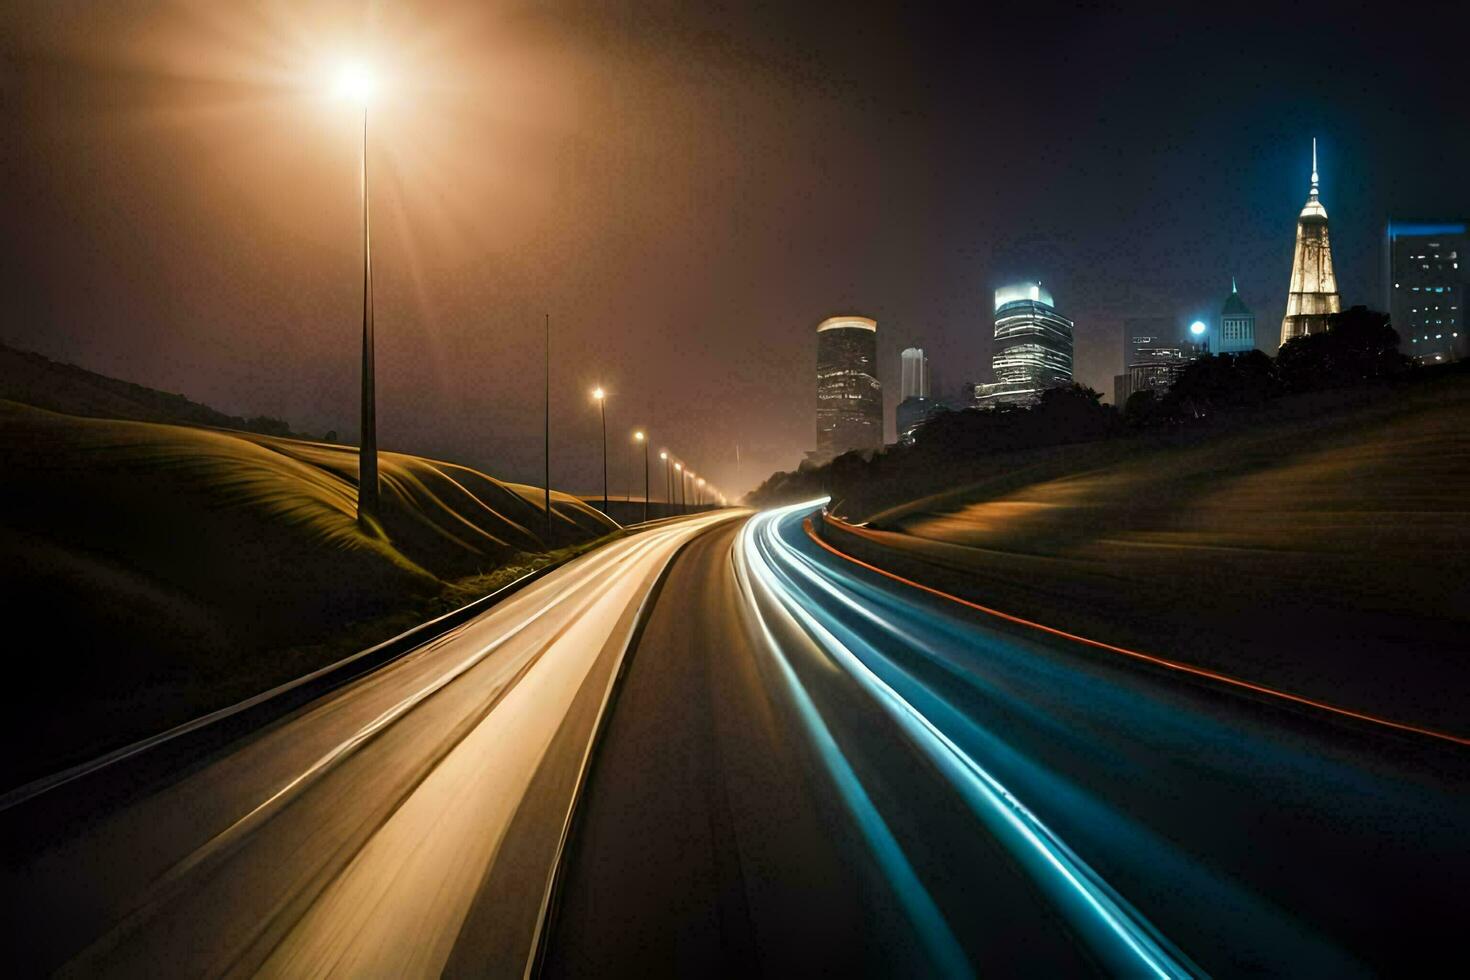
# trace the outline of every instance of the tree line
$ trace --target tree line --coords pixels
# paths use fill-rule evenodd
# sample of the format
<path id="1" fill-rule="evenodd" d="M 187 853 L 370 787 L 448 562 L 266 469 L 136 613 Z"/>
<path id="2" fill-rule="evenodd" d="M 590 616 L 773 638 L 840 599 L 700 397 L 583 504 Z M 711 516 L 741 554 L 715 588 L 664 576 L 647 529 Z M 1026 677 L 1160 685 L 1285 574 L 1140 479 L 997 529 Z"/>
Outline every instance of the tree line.
<path id="1" fill-rule="evenodd" d="M 1136 391 L 1121 408 L 1103 404 L 1101 393 L 1081 384 L 1046 389 L 1034 406 L 1001 406 L 985 409 L 970 408 L 938 413 L 918 425 L 911 445 L 895 445 L 873 452 L 851 451 L 823 465 L 804 463 L 795 471 L 775 473 L 746 498 L 755 505 L 766 505 L 828 494 L 840 499 L 875 481 L 912 489 L 914 496 L 944 488 L 974 469 L 977 459 L 996 453 L 1130 436 L 1145 431 L 1202 425 L 1220 413 L 1247 411 L 1273 399 L 1305 392 L 1372 383 L 1408 375 L 1412 362 L 1399 351 L 1399 339 L 1386 314 L 1358 306 L 1329 317 L 1329 330 L 1289 340 L 1273 358 L 1258 350 L 1237 354 L 1204 355 L 1189 363 L 1166 392 Z"/>

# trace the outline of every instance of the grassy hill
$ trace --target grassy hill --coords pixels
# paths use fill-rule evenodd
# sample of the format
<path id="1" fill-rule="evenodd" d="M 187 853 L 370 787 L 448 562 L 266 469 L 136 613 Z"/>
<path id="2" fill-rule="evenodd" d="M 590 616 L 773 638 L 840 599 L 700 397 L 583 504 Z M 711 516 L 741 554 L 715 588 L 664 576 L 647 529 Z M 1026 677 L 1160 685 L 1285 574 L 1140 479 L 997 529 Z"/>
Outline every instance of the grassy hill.
<path id="1" fill-rule="evenodd" d="M 988 477 L 935 496 L 863 512 L 890 552 L 914 563 L 907 570 L 992 605 L 1101 639 L 1209 666 L 1404 718 L 1464 731 L 1470 705 L 1470 373 L 1445 372 L 1412 384 L 1339 390 L 1287 399 L 1210 431 L 1181 438 L 1125 439 L 992 457 Z"/>
<path id="2" fill-rule="evenodd" d="M 244 417 L 232 416 L 191 400 L 180 394 L 166 392 L 99 374 L 78 366 L 54 361 L 34 352 L 23 351 L 0 344 L 0 398 L 69 414 L 93 417 L 193 424 L 285 436 L 293 435 L 287 422 L 266 416 Z"/>
<path id="3" fill-rule="evenodd" d="M 502 482 L 466 467 L 395 453 L 382 454 L 382 535 L 366 534 L 355 524 L 357 449 L 249 433 L 61 414 L 0 400 L 0 465 L 6 492 L 0 515 L 0 579 L 13 638 L 35 629 L 35 638 L 11 643 L 11 666 L 27 680 L 13 687 L 4 733 L 41 749 L 6 766 L 0 784 L 97 749 L 106 741 L 126 740 L 243 697 L 391 634 L 441 608 L 467 599 L 558 550 L 583 546 L 618 527 L 573 496 L 554 492 L 552 527 L 547 531 L 541 489 Z"/>

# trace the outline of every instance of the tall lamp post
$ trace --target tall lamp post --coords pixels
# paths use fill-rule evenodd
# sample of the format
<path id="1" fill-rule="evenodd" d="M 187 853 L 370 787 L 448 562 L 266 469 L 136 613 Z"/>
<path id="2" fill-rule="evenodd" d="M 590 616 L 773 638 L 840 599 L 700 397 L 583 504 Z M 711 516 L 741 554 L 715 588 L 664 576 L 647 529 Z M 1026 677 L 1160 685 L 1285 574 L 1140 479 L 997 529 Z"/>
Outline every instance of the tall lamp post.
<path id="1" fill-rule="evenodd" d="M 359 106 L 362 114 L 361 189 L 363 261 L 363 299 L 361 377 L 361 426 L 357 520 L 360 526 L 369 527 L 377 520 L 379 512 L 379 476 L 375 408 L 374 334 L 368 166 L 368 107 L 376 86 L 374 78 L 364 65 L 349 65 L 340 72 L 337 85 L 339 94 Z"/>
<path id="2" fill-rule="evenodd" d="M 544 374 L 545 386 L 544 421 L 544 501 L 547 549 L 551 549 L 552 515 L 550 489 L 550 340 L 549 312 L 545 317 L 545 370 Z"/>
<path id="3" fill-rule="evenodd" d="M 666 474 L 666 501 L 670 506 L 670 511 L 672 514 L 672 469 L 669 462 L 669 456 L 667 450 L 661 450 L 660 455 L 660 459 L 664 462 Z"/>
<path id="4" fill-rule="evenodd" d="M 1189 329 L 1191 336 L 1197 347 L 1198 352 L 1208 354 L 1210 351 L 1207 325 L 1202 321 L 1197 320 L 1192 323 Z"/>
<path id="5" fill-rule="evenodd" d="M 648 441 L 643 431 L 639 430 L 634 433 L 635 442 L 641 443 L 644 451 L 645 489 L 643 508 L 643 519 L 645 523 L 649 520 L 649 472 Z"/>
<path id="6" fill-rule="evenodd" d="M 703 492 L 706 482 L 704 478 L 699 478 L 697 482 L 696 501 L 696 507 L 701 507 L 703 504 Z"/>
<path id="7" fill-rule="evenodd" d="M 678 495 L 681 502 L 677 505 L 681 514 L 683 511 L 682 501 L 683 489 L 683 465 L 679 462 L 674 462 L 674 468 L 677 474 L 678 484 Z"/>
<path id="8" fill-rule="evenodd" d="M 597 401 L 601 413 L 602 435 L 603 504 L 603 514 L 608 515 L 608 478 L 607 455 L 606 426 L 606 392 L 599 386 L 592 391 L 592 397 Z"/>

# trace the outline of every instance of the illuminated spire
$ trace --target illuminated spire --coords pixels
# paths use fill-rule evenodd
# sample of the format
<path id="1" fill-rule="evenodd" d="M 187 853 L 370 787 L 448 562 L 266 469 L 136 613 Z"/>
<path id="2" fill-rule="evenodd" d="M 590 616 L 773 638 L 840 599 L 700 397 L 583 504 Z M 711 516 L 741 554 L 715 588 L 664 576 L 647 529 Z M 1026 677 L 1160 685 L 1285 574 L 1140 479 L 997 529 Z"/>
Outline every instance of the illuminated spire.
<path id="1" fill-rule="evenodd" d="M 1232 293 L 1238 293 L 1238 290 L 1236 281 L 1236 277 L 1232 274 Z"/>
<path id="2" fill-rule="evenodd" d="M 1328 329 L 1330 315 L 1340 312 L 1340 302 L 1329 242 L 1327 211 L 1319 199 L 1319 180 L 1316 140 L 1314 136 L 1310 195 L 1298 218 L 1296 244 L 1286 312 L 1282 322 L 1281 344 L 1299 336 L 1321 332 Z"/>
<path id="3" fill-rule="evenodd" d="M 1310 199 L 1314 201 L 1318 199 L 1319 187 L 1319 178 L 1317 162 L 1317 153 L 1316 138 L 1313 136 L 1312 147 L 1312 161 L 1311 182 Z"/>

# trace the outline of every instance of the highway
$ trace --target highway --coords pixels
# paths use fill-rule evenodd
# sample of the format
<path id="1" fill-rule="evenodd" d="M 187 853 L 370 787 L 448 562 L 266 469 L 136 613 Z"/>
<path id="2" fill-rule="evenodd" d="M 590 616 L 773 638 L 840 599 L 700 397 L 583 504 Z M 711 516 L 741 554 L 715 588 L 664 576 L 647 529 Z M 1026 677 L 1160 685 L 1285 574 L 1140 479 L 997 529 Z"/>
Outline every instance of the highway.
<path id="1" fill-rule="evenodd" d="M 1369 976 L 1460 953 L 1470 793 L 1467 749 L 1188 679 L 984 614 L 880 575 L 822 547 L 805 529 L 816 502 L 752 515 L 725 512 L 659 525 L 577 559 L 449 634 L 244 740 L 165 787 L 4 868 L 0 892 L 10 910 L 7 959 L 26 973 L 137 975 L 573 976 L 839 973 L 859 975 Z"/>
<path id="2" fill-rule="evenodd" d="M 319 975 L 434 976 L 461 966 L 480 975 L 523 976 L 534 951 L 575 788 L 639 612 L 674 553 L 702 530 L 732 517 L 726 512 L 648 530 L 614 542 L 539 580 L 479 617 L 390 665 L 298 711 L 168 786 L 5 868 L 0 890 L 7 912 L 5 961 L 17 976 L 50 972 L 78 976 Z"/>
<path id="3" fill-rule="evenodd" d="M 1399 971 L 1424 957 L 1458 959 L 1469 849 L 1462 846 L 1470 809 L 1465 747 L 1346 725 L 1332 715 L 1194 682 L 968 610 L 868 571 L 823 549 L 803 529 L 814 504 L 769 512 L 703 541 L 676 565 L 664 595 L 681 601 L 655 610 L 596 760 L 571 844 L 546 964 L 548 976 L 609 974 L 800 973 L 814 967 L 868 975 L 1363 976 Z"/>

